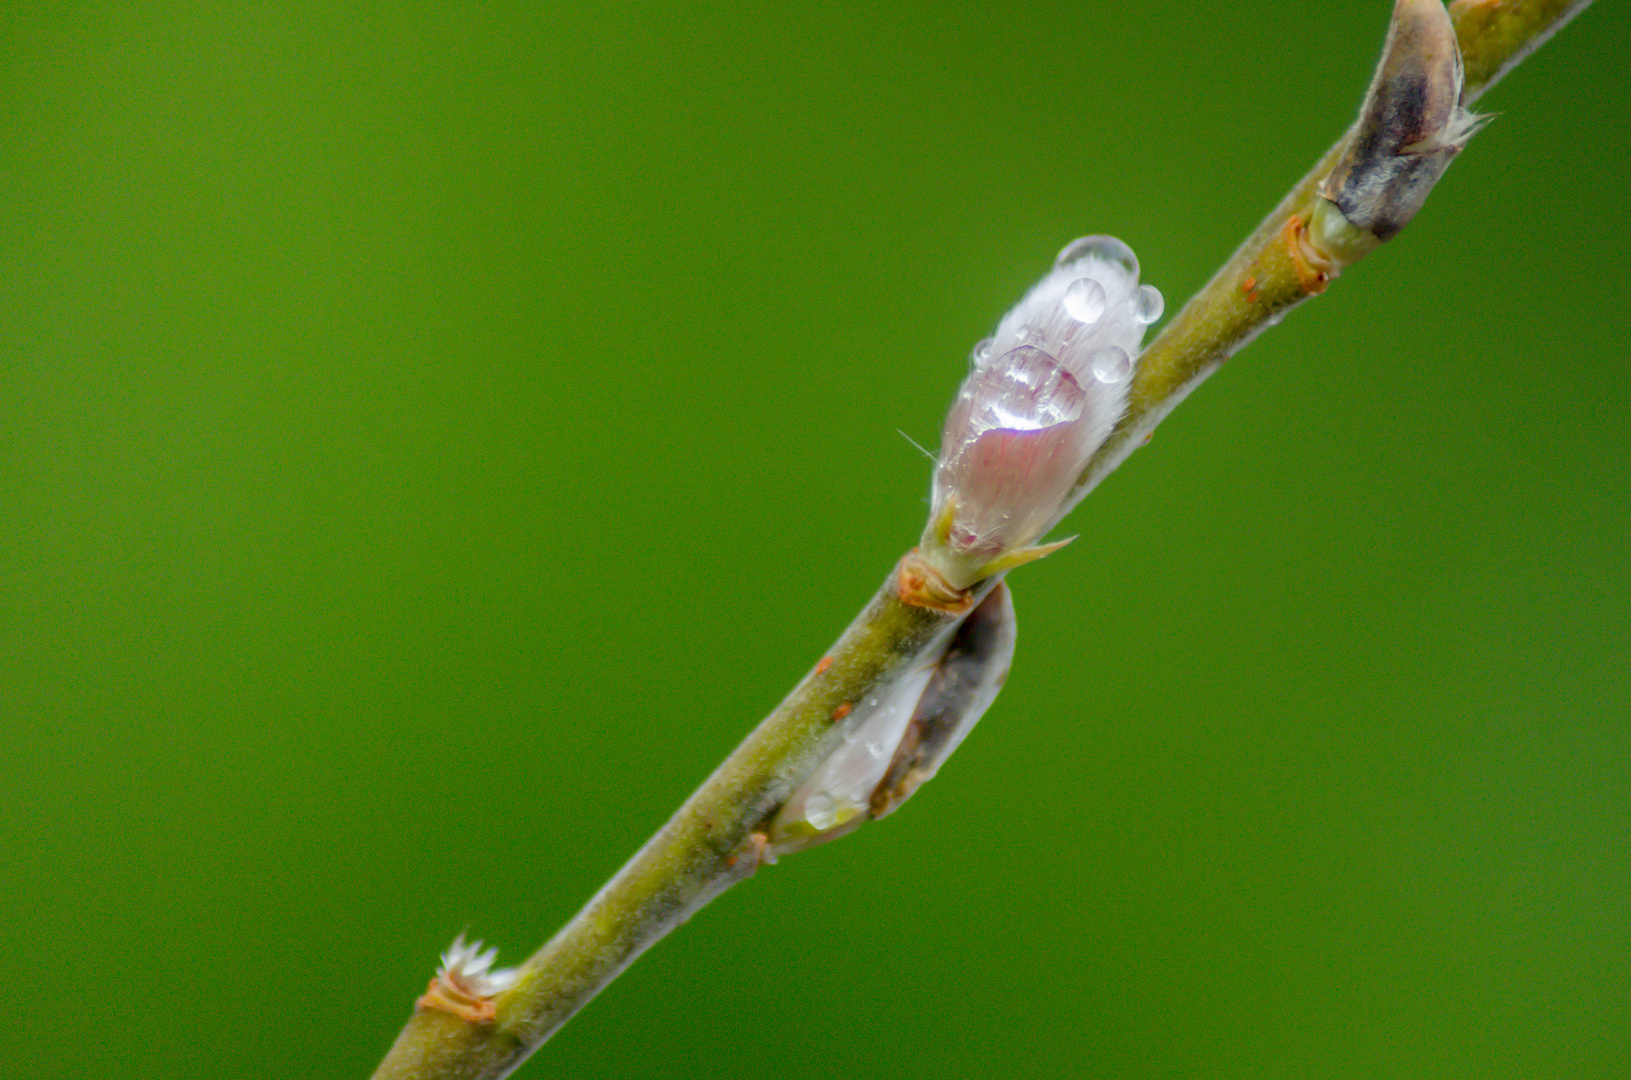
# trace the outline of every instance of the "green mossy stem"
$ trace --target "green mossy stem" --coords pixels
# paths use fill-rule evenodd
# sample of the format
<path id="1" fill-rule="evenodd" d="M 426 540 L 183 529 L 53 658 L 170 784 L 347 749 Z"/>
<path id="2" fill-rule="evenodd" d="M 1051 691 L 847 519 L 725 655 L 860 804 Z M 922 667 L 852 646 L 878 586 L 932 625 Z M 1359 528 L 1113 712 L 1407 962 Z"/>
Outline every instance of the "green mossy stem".
<path id="1" fill-rule="evenodd" d="M 1465 75 L 1463 105 L 1469 107 L 1519 63 L 1588 6 L 1593 0 L 1455 0 L 1448 6 L 1461 48 Z"/>

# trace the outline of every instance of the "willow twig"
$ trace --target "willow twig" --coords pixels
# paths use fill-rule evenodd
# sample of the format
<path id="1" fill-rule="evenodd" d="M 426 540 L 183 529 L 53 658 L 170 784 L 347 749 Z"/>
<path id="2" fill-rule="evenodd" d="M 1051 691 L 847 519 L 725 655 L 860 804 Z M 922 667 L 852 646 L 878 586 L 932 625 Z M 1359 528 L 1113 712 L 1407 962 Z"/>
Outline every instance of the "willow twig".
<path id="1" fill-rule="evenodd" d="M 512 975 L 500 980 L 443 968 L 374 1076 L 379 1080 L 485 1080 L 506 1075 L 640 954 L 691 913 L 760 866 L 766 854 L 766 830 L 797 788 L 852 731 L 845 719 L 855 704 L 879 694 L 908 666 L 943 650 L 963 618 L 1021 558 L 994 561 L 995 575 L 965 588 L 936 574 L 933 550 L 927 560 L 909 553 L 827 655 L 663 827 L 559 933 Z M 1365 114 L 1293 188 L 1212 279 L 1140 354 L 1121 417 L 1079 475 L 1071 498 L 1079 498 L 1109 474 L 1197 384 L 1293 306 L 1323 291 L 1331 278 L 1392 232 L 1374 223 L 1332 218 L 1331 205 L 1349 211 L 1323 183 L 1356 147 L 1368 124 Z M 1449 7 L 1466 70 L 1459 105 L 1469 105 L 1514 65 L 1588 4 L 1590 0 L 1458 0 Z M 1437 0 L 1400 0 L 1390 52 L 1404 16 L 1443 13 Z M 476 954 L 462 948 L 449 955 L 452 969 Z M 1369 102 L 1387 76 L 1386 55 Z M 1336 225 L 1310 232 L 1318 215 Z M 932 549 L 936 528 L 932 521 L 924 543 Z M 1459 146 L 1443 146 L 1445 162 Z"/>

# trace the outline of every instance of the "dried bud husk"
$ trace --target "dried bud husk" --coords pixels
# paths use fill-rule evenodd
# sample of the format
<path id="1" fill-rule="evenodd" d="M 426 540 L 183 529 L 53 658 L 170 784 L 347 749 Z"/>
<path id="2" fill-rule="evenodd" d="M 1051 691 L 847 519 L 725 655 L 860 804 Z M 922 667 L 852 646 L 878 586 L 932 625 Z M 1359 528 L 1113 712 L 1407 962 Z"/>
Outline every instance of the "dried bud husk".
<path id="1" fill-rule="evenodd" d="M 1362 249 L 1393 237 L 1413 218 L 1452 159 L 1486 120 L 1462 108 L 1463 64 L 1452 21 L 1440 0 L 1397 0 L 1382 57 L 1362 107 L 1354 137 L 1331 174 L 1320 184 L 1320 195 L 1340 210 L 1341 222 L 1323 208 L 1315 214 L 1313 242 L 1317 248 L 1346 263 L 1364 253 Z M 1352 258 L 1342 258 L 1352 248 Z"/>
<path id="2" fill-rule="evenodd" d="M 518 977 L 517 968 L 496 969 L 492 966 L 497 956 L 497 948 L 483 950 L 483 941 L 467 942 L 462 932 L 455 940 L 451 948 L 442 954 L 441 963 L 426 992 L 415 1005 L 419 1009 L 446 1012 L 477 1024 L 491 1023 L 496 1016 L 495 997 L 514 985 Z"/>

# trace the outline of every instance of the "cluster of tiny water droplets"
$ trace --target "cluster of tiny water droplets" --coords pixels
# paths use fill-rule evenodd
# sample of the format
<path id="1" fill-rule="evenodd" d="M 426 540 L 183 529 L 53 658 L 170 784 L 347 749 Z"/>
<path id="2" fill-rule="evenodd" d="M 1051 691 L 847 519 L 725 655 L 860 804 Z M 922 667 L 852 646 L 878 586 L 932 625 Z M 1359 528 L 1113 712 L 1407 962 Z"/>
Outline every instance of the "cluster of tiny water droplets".
<path id="1" fill-rule="evenodd" d="M 981 402 L 963 415 L 977 429 L 1034 430 L 1080 417 L 1087 379 L 1111 386 L 1127 383 L 1135 365 L 1127 349 L 1095 338 L 1113 337 L 1137 340 L 1139 327 L 1159 319 L 1164 304 L 1160 292 L 1151 285 L 1138 285 L 1139 262 L 1129 246 L 1110 236 L 1089 236 L 1071 242 L 1056 257 L 1053 276 L 1065 270 L 1069 281 L 1050 290 L 1047 278 L 1022 305 L 1031 317 L 1009 330 L 1007 319 L 996 336 L 979 341 L 971 352 L 972 373 L 960 397 Z"/>
<path id="2" fill-rule="evenodd" d="M 1124 335 L 1134 327 L 1151 324 L 1161 316 L 1165 302 L 1156 287 L 1137 284 L 1138 259 L 1124 243 L 1112 237 L 1092 236 L 1073 241 L 1055 260 L 1054 275 L 1066 270 L 1067 281 L 1055 297 L 1036 304 L 1029 320 L 996 335 L 979 341 L 971 352 L 971 367 L 978 370 L 994 361 L 1030 363 L 1030 359 L 1016 354 L 1021 347 L 1040 349 L 1082 381 L 1090 377 L 1109 384 L 1123 383 L 1131 377 L 1133 361 L 1124 347 L 1120 359 L 1090 347 L 1095 337 Z M 1029 304 L 1049 283 L 1045 280 L 1025 303 Z"/>

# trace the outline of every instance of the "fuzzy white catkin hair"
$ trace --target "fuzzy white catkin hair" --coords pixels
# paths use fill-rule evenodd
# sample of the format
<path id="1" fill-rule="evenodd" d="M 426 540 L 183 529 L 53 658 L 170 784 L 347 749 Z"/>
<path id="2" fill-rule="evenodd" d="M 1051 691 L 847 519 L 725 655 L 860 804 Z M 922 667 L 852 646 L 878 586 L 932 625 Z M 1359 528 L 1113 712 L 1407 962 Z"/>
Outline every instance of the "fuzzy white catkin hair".
<path id="1" fill-rule="evenodd" d="M 954 557 L 973 566 L 1032 544 L 1064 515 L 1072 486 L 1091 456 L 1102 446 L 1123 413 L 1137 355 L 1146 327 L 1161 315 L 1162 297 L 1153 287 L 1139 284 L 1139 263 L 1129 247 L 1111 236 L 1090 236 L 1073 242 L 1060 253 L 1052 270 L 1001 321 L 994 336 L 975 346 L 972 371 L 963 383 L 946 420 L 934 481 L 931 522 L 939 522 L 950 506 L 948 545 Z"/>
<path id="2" fill-rule="evenodd" d="M 497 957 L 497 948 L 483 950 L 483 941 L 466 942 L 465 936 L 461 933 L 450 948 L 442 954 L 436 977 L 445 982 L 454 990 L 475 998 L 491 998 L 513 986 L 518 976 L 517 970 L 512 968 L 496 969 L 492 967 Z"/>

